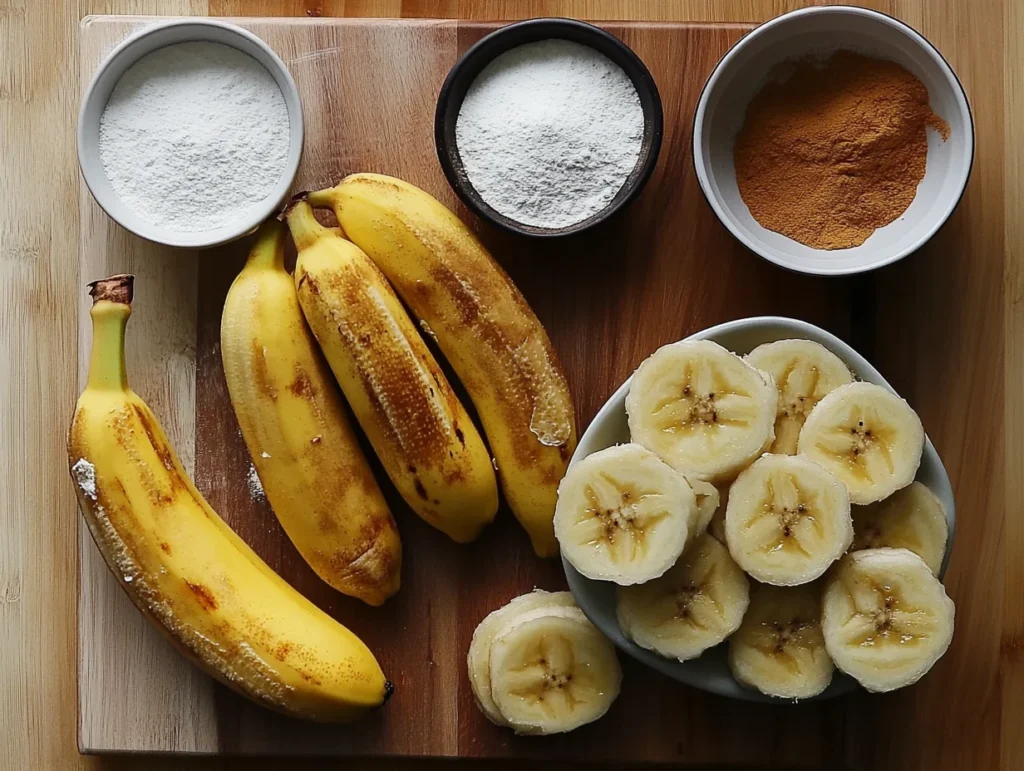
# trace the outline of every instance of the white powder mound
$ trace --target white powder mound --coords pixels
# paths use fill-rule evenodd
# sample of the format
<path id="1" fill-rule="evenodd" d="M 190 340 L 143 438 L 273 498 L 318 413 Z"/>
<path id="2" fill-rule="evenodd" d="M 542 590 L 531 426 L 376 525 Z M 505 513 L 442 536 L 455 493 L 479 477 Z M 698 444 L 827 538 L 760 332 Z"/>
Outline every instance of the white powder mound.
<path id="1" fill-rule="evenodd" d="M 265 492 L 256 469 L 251 463 L 249 469 L 247 476 L 247 483 L 251 497 L 255 500 L 259 500 L 265 498 Z"/>
<path id="2" fill-rule="evenodd" d="M 574 225 L 601 211 L 611 202 L 635 167 L 642 147 L 644 116 L 637 91 L 626 73 L 603 54 L 574 42 L 554 39 L 521 45 L 497 57 L 478 75 L 465 96 L 456 124 L 456 145 L 469 181 L 485 201 L 498 212 L 519 223 L 546 228 L 560 228 Z"/>
<path id="3" fill-rule="evenodd" d="M 229 223 L 266 198 L 280 180 L 285 169 L 290 142 L 290 125 L 284 98 L 275 80 L 258 61 L 230 46 L 207 42 L 190 42 L 163 47 L 142 58 L 123 74 L 111 94 L 100 120 L 99 153 L 108 178 L 115 192 L 135 214 L 154 225 L 181 232 L 207 231 Z"/>
<path id="4" fill-rule="evenodd" d="M 95 501 L 98 497 L 95 469 L 94 465 L 81 457 L 76 463 L 72 465 L 71 470 L 76 483 L 85 496 Z"/>

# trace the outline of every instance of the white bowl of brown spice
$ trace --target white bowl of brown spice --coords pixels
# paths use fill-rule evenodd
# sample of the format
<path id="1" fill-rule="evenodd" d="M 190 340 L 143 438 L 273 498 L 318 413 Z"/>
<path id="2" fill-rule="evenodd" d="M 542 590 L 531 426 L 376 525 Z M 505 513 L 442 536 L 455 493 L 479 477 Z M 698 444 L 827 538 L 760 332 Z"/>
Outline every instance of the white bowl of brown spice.
<path id="1" fill-rule="evenodd" d="M 711 208 L 735 237 L 761 257 L 794 271 L 823 275 L 857 274 L 895 262 L 920 247 L 944 224 L 961 199 L 969 177 L 974 153 L 973 123 L 965 93 L 954 72 L 935 47 L 913 29 L 890 16 L 861 8 L 833 6 L 798 10 L 765 23 L 743 38 L 723 57 L 706 84 L 695 112 L 693 142 L 695 172 Z"/>

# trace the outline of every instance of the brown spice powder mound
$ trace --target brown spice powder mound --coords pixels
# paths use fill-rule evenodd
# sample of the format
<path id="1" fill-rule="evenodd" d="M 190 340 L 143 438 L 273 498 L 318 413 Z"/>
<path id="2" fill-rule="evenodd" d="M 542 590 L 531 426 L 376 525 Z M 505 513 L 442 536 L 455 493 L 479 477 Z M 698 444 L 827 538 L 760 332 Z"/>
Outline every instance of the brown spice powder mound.
<path id="1" fill-rule="evenodd" d="M 805 60 L 798 62 L 786 82 L 767 84 L 750 104 L 733 153 L 739 191 L 750 212 L 762 226 L 813 248 L 828 250 L 850 248 L 861 244 L 878 228 L 891 223 L 908 208 L 925 173 L 927 150 L 927 126 L 936 129 L 945 141 L 950 131 L 948 124 L 930 110 L 927 90 L 920 80 L 895 62 L 874 59 L 849 51 L 838 51 L 825 62 Z"/>

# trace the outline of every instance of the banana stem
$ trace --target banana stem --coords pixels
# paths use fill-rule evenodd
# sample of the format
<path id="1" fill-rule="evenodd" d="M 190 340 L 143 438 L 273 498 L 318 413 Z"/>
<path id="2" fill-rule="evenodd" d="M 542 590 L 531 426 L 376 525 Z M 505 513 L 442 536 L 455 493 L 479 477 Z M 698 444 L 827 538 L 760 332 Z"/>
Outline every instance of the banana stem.
<path id="1" fill-rule="evenodd" d="M 287 215 L 287 222 L 297 249 L 301 251 L 327 235 L 333 235 L 329 229 L 321 225 L 315 218 L 310 204 L 306 201 L 298 201 L 290 210 Z"/>
<path id="2" fill-rule="evenodd" d="M 306 199 L 312 207 L 321 208 L 333 208 L 334 198 L 334 188 L 327 188 L 322 190 L 310 192 L 306 195 Z"/>
<path id="3" fill-rule="evenodd" d="M 286 230 L 283 224 L 277 220 L 271 219 L 264 223 L 258 231 L 256 240 L 248 256 L 246 267 L 273 270 L 284 270 L 284 238 Z"/>
<path id="4" fill-rule="evenodd" d="M 87 388 L 94 390 L 128 390 L 125 355 L 125 333 L 127 321 L 131 314 L 134 275 L 118 275 L 89 284 L 94 303 L 90 312 L 93 325 L 93 338 Z"/>

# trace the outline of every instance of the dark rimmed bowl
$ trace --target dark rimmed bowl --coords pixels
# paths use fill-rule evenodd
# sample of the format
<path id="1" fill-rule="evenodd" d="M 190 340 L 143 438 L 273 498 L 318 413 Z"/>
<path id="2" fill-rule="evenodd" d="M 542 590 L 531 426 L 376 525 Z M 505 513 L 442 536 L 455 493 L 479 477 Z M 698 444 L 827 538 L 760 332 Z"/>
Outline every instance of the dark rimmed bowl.
<path id="1" fill-rule="evenodd" d="M 604 221 L 622 209 L 637 196 L 648 180 L 656 164 L 661 146 L 663 127 L 663 113 L 660 95 L 652 76 L 640 58 L 619 39 L 596 26 L 575 20 L 558 18 L 539 18 L 511 24 L 489 34 L 466 51 L 450 71 L 439 93 L 435 114 L 434 132 L 437 155 L 448 182 L 468 208 L 480 217 L 509 232 L 536 237 L 557 237 L 581 232 Z M 603 54 L 624 70 L 636 88 L 644 115 L 644 135 L 637 163 L 620 190 L 606 207 L 585 220 L 564 228 L 544 228 L 520 223 L 501 214 L 486 203 L 468 180 L 458 151 L 455 132 L 457 118 L 465 95 L 480 72 L 498 56 L 517 46 L 548 39 L 565 39 L 587 46 Z"/>

